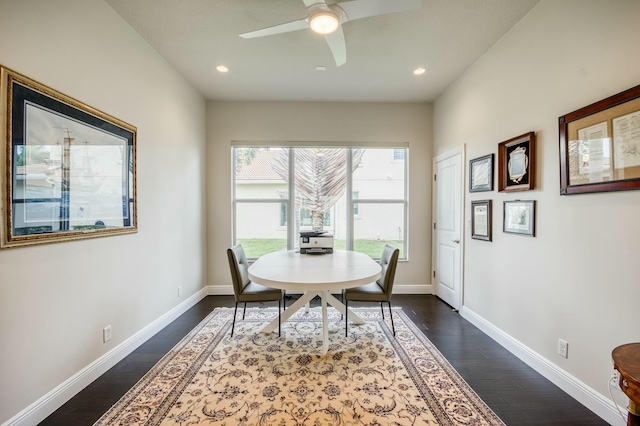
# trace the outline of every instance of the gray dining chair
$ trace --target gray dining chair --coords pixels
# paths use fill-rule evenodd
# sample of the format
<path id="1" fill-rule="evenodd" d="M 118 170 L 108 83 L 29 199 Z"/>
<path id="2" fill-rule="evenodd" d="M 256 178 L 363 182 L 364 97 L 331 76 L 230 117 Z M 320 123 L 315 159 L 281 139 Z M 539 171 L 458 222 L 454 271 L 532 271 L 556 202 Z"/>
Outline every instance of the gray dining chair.
<path id="1" fill-rule="evenodd" d="M 394 336 L 395 336 L 395 329 L 390 301 L 391 297 L 397 264 L 400 250 L 386 243 L 379 262 L 382 268 L 381 277 L 375 282 L 357 287 L 343 290 L 343 301 L 347 310 L 349 301 L 368 302 L 380 302 L 383 320 L 384 316 L 383 302 L 387 302 Z M 348 318 L 345 314 L 345 336 L 348 336 Z"/>
<path id="2" fill-rule="evenodd" d="M 279 337 L 281 334 L 281 321 L 280 323 L 281 302 L 284 302 L 284 294 L 283 290 L 275 289 L 258 284 L 250 281 L 248 274 L 249 265 L 243 246 L 239 244 L 227 249 L 228 259 L 232 277 L 235 302 L 235 307 L 231 333 L 231 338 L 233 335 L 237 313 L 238 303 L 244 303 L 242 319 L 244 320 L 245 316 L 247 302 L 257 302 L 278 301 L 278 318 L 279 322 L 278 333 Z"/>

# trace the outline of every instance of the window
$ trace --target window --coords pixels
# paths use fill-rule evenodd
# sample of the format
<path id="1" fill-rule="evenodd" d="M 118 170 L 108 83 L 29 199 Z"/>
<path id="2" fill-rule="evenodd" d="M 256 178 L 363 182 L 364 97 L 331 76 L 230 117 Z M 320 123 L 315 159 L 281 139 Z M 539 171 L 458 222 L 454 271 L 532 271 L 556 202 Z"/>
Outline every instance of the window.
<path id="1" fill-rule="evenodd" d="M 407 191 L 406 148 L 330 147 L 305 148 L 293 147 L 234 147 L 232 151 L 233 159 L 233 242 L 243 244 L 249 258 L 255 258 L 273 251 L 298 248 L 299 244 L 299 232 L 315 229 L 321 229 L 334 235 L 335 248 L 360 251 L 378 259 L 386 242 L 401 249 L 401 258 L 406 258 Z M 294 224 L 287 219 L 295 216 Z"/>

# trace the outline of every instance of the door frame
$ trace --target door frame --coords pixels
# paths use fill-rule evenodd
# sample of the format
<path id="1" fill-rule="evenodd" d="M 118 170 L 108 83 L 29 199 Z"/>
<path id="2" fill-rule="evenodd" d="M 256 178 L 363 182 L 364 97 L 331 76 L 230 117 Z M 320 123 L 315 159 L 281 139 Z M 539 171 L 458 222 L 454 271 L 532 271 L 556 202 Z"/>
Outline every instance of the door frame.
<path id="1" fill-rule="evenodd" d="M 436 261 L 438 242 L 438 234 L 435 229 L 435 222 L 437 215 L 437 187 L 435 178 L 437 170 L 437 163 L 460 154 L 461 163 L 460 172 L 460 216 L 459 220 L 460 232 L 460 260 L 459 265 L 460 287 L 458 297 L 458 311 L 462 309 L 464 298 L 464 261 L 466 233 L 465 221 L 466 209 L 466 195 L 465 191 L 466 173 L 466 143 L 460 146 L 433 157 L 432 168 L 433 177 L 432 182 L 432 218 L 431 222 L 432 238 L 432 256 L 430 276 L 432 291 L 435 296 L 437 292 L 437 281 L 434 276 L 436 267 Z"/>

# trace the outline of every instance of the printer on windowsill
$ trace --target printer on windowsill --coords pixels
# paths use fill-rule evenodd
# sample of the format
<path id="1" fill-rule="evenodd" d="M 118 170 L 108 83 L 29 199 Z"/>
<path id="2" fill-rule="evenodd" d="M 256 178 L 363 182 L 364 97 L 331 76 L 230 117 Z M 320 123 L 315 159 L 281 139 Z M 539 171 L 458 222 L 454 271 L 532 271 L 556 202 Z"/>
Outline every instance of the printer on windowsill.
<path id="1" fill-rule="evenodd" d="M 332 234 L 328 234 L 324 231 L 317 232 L 315 231 L 310 231 L 306 232 L 300 232 L 300 254 L 328 254 L 333 253 L 334 239 Z"/>

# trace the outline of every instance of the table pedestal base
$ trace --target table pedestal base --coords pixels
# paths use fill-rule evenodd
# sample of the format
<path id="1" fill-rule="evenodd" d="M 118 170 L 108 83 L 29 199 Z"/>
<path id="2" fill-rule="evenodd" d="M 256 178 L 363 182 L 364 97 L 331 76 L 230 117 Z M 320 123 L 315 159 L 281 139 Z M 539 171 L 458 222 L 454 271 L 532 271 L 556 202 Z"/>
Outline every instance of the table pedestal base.
<path id="1" fill-rule="evenodd" d="M 290 318 L 292 315 L 306 305 L 317 296 L 321 296 L 322 310 L 323 334 L 323 344 L 321 351 L 324 355 L 328 350 L 328 339 L 327 308 L 327 303 L 332 306 L 343 315 L 347 315 L 347 318 L 355 324 L 364 324 L 364 320 L 351 311 L 346 309 L 345 305 L 331 294 L 329 291 L 307 291 L 295 302 L 286 309 L 281 315 L 281 321 L 283 322 Z M 277 317 L 264 327 L 260 332 L 267 333 L 272 333 L 278 326 L 278 319 Z"/>

